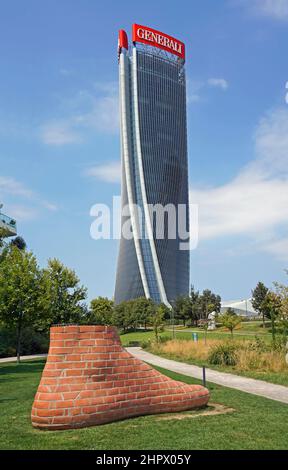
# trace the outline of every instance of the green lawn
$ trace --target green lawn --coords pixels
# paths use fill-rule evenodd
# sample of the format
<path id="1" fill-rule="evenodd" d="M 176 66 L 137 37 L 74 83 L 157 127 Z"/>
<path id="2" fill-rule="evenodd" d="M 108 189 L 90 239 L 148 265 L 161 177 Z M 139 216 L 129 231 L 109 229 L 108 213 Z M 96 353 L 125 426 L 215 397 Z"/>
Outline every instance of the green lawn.
<path id="1" fill-rule="evenodd" d="M 259 322 L 254 325 L 249 325 L 249 329 L 245 326 L 242 328 L 234 332 L 234 340 L 253 340 L 256 335 L 261 337 L 265 341 L 272 341 L 272 336 L 268 329 L 263 333 L 262 329 L 259 326 Z M 121 341 L 124 346 L 128 346 L 130 342 L 138 341 L 139 342 L 144 342 L 155 336 L 152 330 L 148 331 L 138 330 L 139 331 L 126 333 L 121 335 Z M 192 338 L 192 332 L 197 332 L 199 337 L 199 338 L 203 338 L 205 333 L 204 333 L 203 329 L 196 328 L 182 329 L 184 328 L 179 329 L 175 328 L 175 334 L 176 338 L 181 339 L 187 339 L 187 340 Z M 211 331 L 207 332 L 207 338 L 219 340 L 224 340 L 230 338 L 231 334 L 223 329 L 220 328 L 215 331 Z M 166 328 L 164 332 L 160 336 L 172 338 L 173 333 L 171 328 Z"/>
<path id="2" fill-rule="evenodd" d="M 192 419 L 160 421 L 159 416 L 146 416 L 97 427 L 78 430 L 52 432 L 36 430 L 32 428 L 30 421 L 30 412 L 33 400 L 44 364 L 42 360 L 24 362 L 18 366 L 14 363 L 0 364 L 0 426 L 1 434 L 0 449 L 88 449 L 92 450 L 123 449 L 181 449 L 185 450 L 202 449 L 288 449 L 288 406 L 280 403 L 214 385 L 209 385 L 213 401 L 235 409 L 234 413 L 215 416 L 200 416 Z M 196 380 L 166 371 L 161 371 L 172 378 L 188 383 L 198 383 Z"/>

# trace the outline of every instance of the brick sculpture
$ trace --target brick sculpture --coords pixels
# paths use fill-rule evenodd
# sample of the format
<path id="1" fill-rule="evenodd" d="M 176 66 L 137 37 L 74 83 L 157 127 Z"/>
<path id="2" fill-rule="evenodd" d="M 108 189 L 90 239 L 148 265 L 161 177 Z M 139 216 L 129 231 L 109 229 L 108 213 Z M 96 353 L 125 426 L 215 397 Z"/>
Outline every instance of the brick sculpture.
<path id="1" fill-rule="evenodd" d="M 35 398 L 32 409 L 32 425 L 37 428 L 52 430 L 84 427 L 102 424 L 141 415 L 183 411 L 206 405 L 209 399 L 209 393 L 206 388 L 196 385 L 188 385 L 168 378 L 128 353 L 121 345 L 119 337 L 115 328 L 106 326 L 60 326 L 51 328 L 49 354 Z"/>

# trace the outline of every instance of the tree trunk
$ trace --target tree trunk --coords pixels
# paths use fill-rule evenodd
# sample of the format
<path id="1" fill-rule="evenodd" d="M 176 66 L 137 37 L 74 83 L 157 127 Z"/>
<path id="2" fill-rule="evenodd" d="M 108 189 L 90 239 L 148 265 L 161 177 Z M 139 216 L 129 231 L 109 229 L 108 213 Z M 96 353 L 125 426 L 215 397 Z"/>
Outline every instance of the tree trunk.
<path id="1" fill-rule="evenodd" d="M 262 315 L 263 315 L 263 327 L 265 330 L 265 316 L 264 311 Z"/>
<path id="2" fill-rule="evenodd" d="M 275 318 L 274 313 L 272 313 L 271 318 L 272 335 L 273 344 L 274 342 L 275 344 Z"/>
<path id="3" fill-rule="evenodd" d="M 17 344 L 16 348 L 17 356 L 17 362 L 19 365 L 20 361 L 20 354 L 21 342 L 22 324 L 22 314 L 21 314 L 18 321 L 17 330 Z"/>

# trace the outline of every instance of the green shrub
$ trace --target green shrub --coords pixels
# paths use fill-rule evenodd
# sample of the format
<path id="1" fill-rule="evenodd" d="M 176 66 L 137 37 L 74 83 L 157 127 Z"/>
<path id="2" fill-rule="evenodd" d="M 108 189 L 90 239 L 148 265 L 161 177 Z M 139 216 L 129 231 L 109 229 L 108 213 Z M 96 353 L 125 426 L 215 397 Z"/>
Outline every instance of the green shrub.
<path id="1" fill-rule="evenodd" d="M 21 355 L 25 355 L 40 354 L 48 352 L 49 342 L 49 338 L 48 334 L 44 333 L 37 332 L 31 328 L 28 327 L 23 329 L 21 337 L 21 349 L 20 351 Z M 0 329 L 0 357 L 8 357 L 16 355 L 16 329 L 6 328 L 2 326 Z"/>
<path id="2" fill-rule="evenodd" d="M 255 336 L 255 339 L 247 344 L 247 350 L 250 351 L 255 351 L 260 353 L 264 352 L 268 352 L 270 349 L 269 345 L 262 339 L 257 336 Z"/>
<path id="3" fill-rule="evenodd" d="M 286 350 L 287 339 L 286 335 L 282 334 L 284 335 L 278 335 L 276 336 L 274 341 L 272 341 L 271 345 L 271 349 L 274 351 L 281 352 L 285 352 Z"/>
<path id="4" fill-rule="evenodd" d="M 208 362 L 213 365 L 223 365 L 232 366 L 236 365 L 237 361 L 237 353 L 238 347 L 234 343 L 230 342 L 224 342 L 226 343 L 221 343 L 211 348 L 208 355 Z"/>

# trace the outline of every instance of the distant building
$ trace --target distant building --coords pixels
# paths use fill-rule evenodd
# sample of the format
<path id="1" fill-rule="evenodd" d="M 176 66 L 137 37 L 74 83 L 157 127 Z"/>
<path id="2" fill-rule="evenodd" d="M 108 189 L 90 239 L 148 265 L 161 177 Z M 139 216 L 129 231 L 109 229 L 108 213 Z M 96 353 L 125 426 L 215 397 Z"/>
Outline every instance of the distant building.
<path id="1" fill-rule="evenodd" d="M 224 301 L 221 305 L 221 313 L 225 313 L 226 312 L 228 308 L 232 308 L 235 312 L 237 315 L 246 317 L 251 318 L 258 317 L 258 314 L 254 309 L 252 305 L 251 299 L 243 299 L 245 300 Z"/>
<path id="2" fill-rule="evenodd" d="M 0 204 L 0 238 L 5 238 L 18 235 L 17 234 L 17 227 L 15 219 L 12 218 L 2 213 L 2 210 L 3 204 Z"/>

